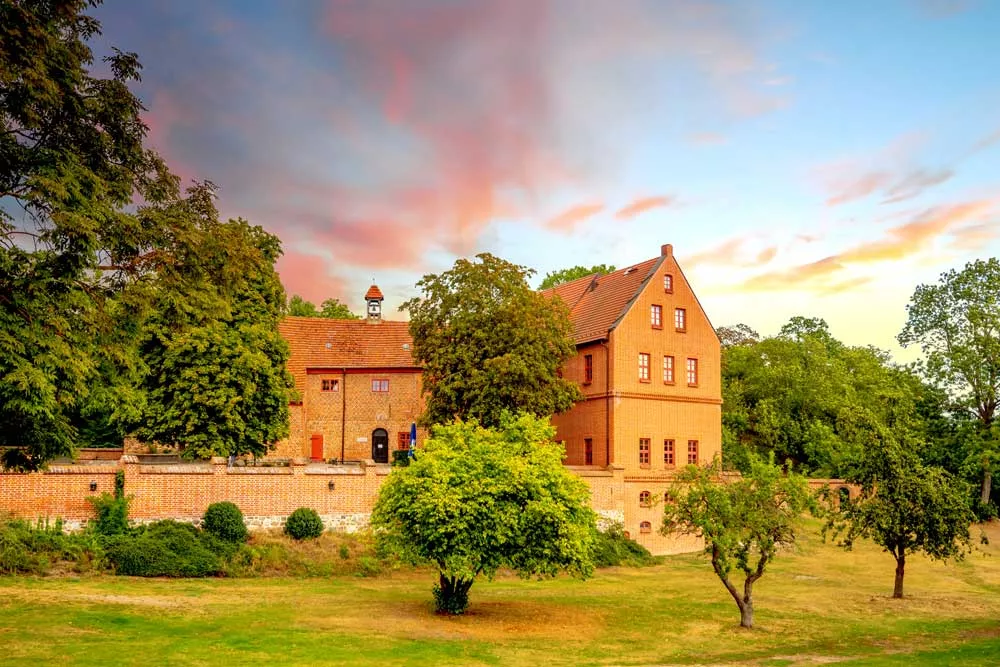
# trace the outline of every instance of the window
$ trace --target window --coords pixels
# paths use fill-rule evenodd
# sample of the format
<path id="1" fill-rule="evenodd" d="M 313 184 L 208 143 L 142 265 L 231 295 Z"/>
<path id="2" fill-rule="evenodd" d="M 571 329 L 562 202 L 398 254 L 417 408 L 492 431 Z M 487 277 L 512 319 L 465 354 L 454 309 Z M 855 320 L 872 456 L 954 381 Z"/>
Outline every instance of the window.
<path id="1" fill-rule="evenodd" d="M 649 467 L 650 462 L 650 439 L 646 438 L 641 438 L 639 441 L 639 461 L 640 465 Z"/>
<path id="2" fill-rule="evenodd" d="M 640 533 L 651 533 L 651 522 L 647 521 L 640 522 Z"/>
<path id="3" fill-rule="evenodd" d="M 674 357 L 666 354 L 663 358 L 663 369 L 662 367 L 663 382 L 667 384 L 674 384 Z"/>
<path id="4" fill-rule="evenodd" d="M 593 379 L 593 359 L 592 355 L 588 354 L 584 356 L 584 384 L 590 384 Z"/>
<path id="5" fill-rule="evenodd" d="M 641 506 L 646 507 L 650 506 L 651 495 L 649 491 L 640 491 L 639 498 L 639 502 Z"/>
<path id="6" fill-rule="evenodd" d="M 687 384 L 690 386 L 698 386 L 698 360 L 694 358 L 687 358 Z"/>
<path id="7" fill-rule="evenodd" d="M 698 440 L 689 440 L 688 443 L 687 460 L 688 464 L 698 465 Z"/>
<path id="8" fill-rule="evenodd" d="M 664 292 L 672 294 L 673 292 L 673 278 L 671 274 L 665 274 L 663 278 Z"/>
<path id="9" fill-rule="evenodd" d="M 686 309 L 682 308 L 675 308 L 675 330 L 682 332 L 686 331 Z"/>
<path id="10" fill-rule="evenodd" d="M 651 305 L 651 324 L 654 329 L 662 329 L 662 306 L 654 304 L 655 305 Z"/>
<path id="11" fill-rule="evenodd" d="M 332 392 L 339 391 L 339 379 L 324 379 L 320 382 L 322 383 L 321 390 L 324 392 Z"/>
<path id="12" fill-rule="evenodd" d="M 671 496 L 669 491 L 665 491 L 663 497 L 664 503 L 668 503 L 668 504 L 672 502 Z"/>
<path id="13" fill-rule="evenodd" d="M 400 450 L 409 450 L 410 446 L 410 432 L 398 432 L 397 439 L 397 448 Z"/>
<path id="14" fill-rule="evenodd" d="M 663 461 L 665 466 L 673 466 L 675 463 L 675 444 L 673 439 L 664 439 L 664 452 Z"/>
<path id="15" fill-rule="evenodd" d="M 385 393 L 389 391 L 389 379 L 372 379 L 371 384 L 371 388 L 372 392 Z"/>
<path id="16" fill-rule="evenodd" d="M 584 443 L 585 465 L 593 465 L 593 442 L 591 438 L 585 438 Z"/>
<path id="17" fill-rule="evenodd" d="M 647 353 L 639 353 L 639 382 L 649 382 L 650 378 L 650 355 Z"/>

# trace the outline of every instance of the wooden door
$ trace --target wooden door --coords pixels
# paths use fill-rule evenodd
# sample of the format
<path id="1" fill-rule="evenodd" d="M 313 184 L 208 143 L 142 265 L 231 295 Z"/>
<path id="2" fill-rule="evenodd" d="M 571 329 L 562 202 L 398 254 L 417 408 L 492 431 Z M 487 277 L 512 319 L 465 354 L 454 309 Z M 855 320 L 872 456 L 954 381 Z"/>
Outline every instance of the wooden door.
<path id="1" fill-rule="evenodd" d="M 321 461 L 324 457 L 323 444 L 324 442 L 322 434 L 313 434 L 311 437 L 311 459 L 315 461 Z"/>

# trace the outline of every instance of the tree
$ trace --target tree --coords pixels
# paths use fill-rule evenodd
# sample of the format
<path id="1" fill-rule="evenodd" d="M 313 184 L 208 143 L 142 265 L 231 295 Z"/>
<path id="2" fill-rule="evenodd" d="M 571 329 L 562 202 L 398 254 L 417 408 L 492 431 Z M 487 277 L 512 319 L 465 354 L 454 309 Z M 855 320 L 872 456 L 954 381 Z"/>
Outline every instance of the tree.
<path id="1" fill-rule="evenodd" d="M 288 304 L 288 315 L 303 317 L 322 317 L 332 319 L 361 319 L 351 312 L 346 304 L 341 303 L 337 298 L 330 298 L 323 301 L 318 311 L 314 303 L 305 300 L 298 295 L 293 295 Z"/>
<path id="2" fill-rule="evenodd" d="M 941 468 L 923 465 L 910 447 L 903 447 L 878 425 L 869 425 L 870 446 L 865 449 L 856 472 L 848 480 L 861 485 L 860 497 L 832 510 L 823 532 L 843 537 L 839 543 L 849 550 L 859 538 L 870 538 L 896 559 L 896 565 L 893 598 L 902 598 L 906 559 L 908 555 L 921 552 L 935 560 L 962 559 L 971 546 L 969 529 L 974 517 L 968 502 L 968 491 L 961 482 Z"/>
<path id="3" fill-rule="evenodd" d="M 134 332 L 133 311 L 118 309 L 110 302 L 132 286 L 140 272 L 162 260 L 154 251 L 160 230 L 140 226 L 126 208 L 135 196 L 154 202 L 177 183 L 156 155 L 142 147 L 146 129 L 140 118 L 141 102 L 129 91 L 129 83 L 138 80 L 140 67 L 136 55 L 115 50 L 105 61 L 111 77 L 102 79 L 89 73 L 94 57 L 87 43 L 99 35 L 100 23 L 82 12 L 98 3 L 85 0 L 23 2 L 0 0 L 0 239 L 0 446 L 20 447 L 6 451 L 4 466 L 33 470 L 52 457 L 71 453 L 76 445 L 79 418 L 93 410 L 112 413 L 112 419 L 125 419 L 136 412 L 130 380 L 140 369 L 121 338 Z"/>
<path id="4" fill-rule="evenodd" d="M 723 347 L 730 347 L 738 345 L 748 345 L 757 343 L 760 339 L 760 334 L 747 325 L 742 323 L 731 326 L 725 326 L 719 327 L 716 331 Z"/>
<path id="5" fill-rule="evenodd" d="M 942 274 L 937 285 L 918 285 L 907 308 L 908 319 L 897 340 L 904 346 L 919 344 L 926 355 L 926 373 L 952 394 L 961 406 L 971 411 L 979 422 L 976 451 L 973 455 L 974 464 L 979 468 L 981 481 L 980 503 L 987 505 L 990 501 L 994 468 L 1000 460 L 998 439 L 994 424 L 1000 397 L 1000 260 L 993 258 L 968 263 L 962 271 L 952 270 Z"/>
<path id="6" fill-rule="evenodd" d="M 400 555 L 404 561 L 415 564 L 430 563 L 438 568 L 439 580 L 433 591 L 438 613 L 462 614 L 468 606 L 468 592 L 479 575 L 492 578 L 499 568 L 509 568 L 523 577 L 553 576 L 561 569 L 585 578 L 593 571 L 592 553 L 596 536 L 596 518 L 589 506 L 589 491 L 585 483 L 562 466 L 563 448 L 552 440 L 554 430 L 545 419 L 524 414 L 514 417 L 505 413 L 498 429 L 487 429 L 472 421 L 435 426 L 429 439 L 410 466 L 395 468 L 381 489 L 371 517 L 380 547 Z"/>
<path id="7" fill-rule="evenodd" d="M 488 428 L 498 426 L 505 411 L 526 411 L 541 417 L 568 410 L 581 395 L 576 384 L 560 376 L 560 366 L 575 353 L 568 311 L 559 300 L 550 300 L 529 288 L 526 279 L 534 272 L 488 254 L 479 254 L 476 262 L 459 258 L 452 269 L 439 275 L 425 275 L 417 284 L 423 295 L 405 302 L 400 308 L 409 312 L 414 358 L 423 366 L 423 385 L 427 398 L 424 423 L 447 423 L 456 418 L 475 419 Z"/>
<path id="8" fill-rule="evenodd" d="M 748 471 L 740 478 L 720 478 L 721 467 L 717 465 L 702 467 L 688 466 L 677 478 L 685 490 L 670 489 L 661 532 L 665 534 L 681 533 L 701 537 L 705 542 L 705 553 L 709 554 L 714 571 L 734 600 L 740 612 L 742 628 L 752 628 L 754 621 L 753 585 L 764 575 L 766 567 L 776 557 L 778 550 L 795 542 L 797 525 L 803 512 L 812 506 L 812 497 L 805 479 L 792 473 L 785 473 L 773 463 L 752 457 Z M 735 569 L 744 575 L 742 594 L 731 579 Z"/>
<path id="9" fill-rule="evenodd" d="M 565 269 L 550 272 L 546 274 L 539 287 L 540 290 L 548 289 L 567 282 L 595 274 L 605 275 L 614 272 L 617 268 L 613 265 L 598 264 L 591 267 L 576 266 Z"/>

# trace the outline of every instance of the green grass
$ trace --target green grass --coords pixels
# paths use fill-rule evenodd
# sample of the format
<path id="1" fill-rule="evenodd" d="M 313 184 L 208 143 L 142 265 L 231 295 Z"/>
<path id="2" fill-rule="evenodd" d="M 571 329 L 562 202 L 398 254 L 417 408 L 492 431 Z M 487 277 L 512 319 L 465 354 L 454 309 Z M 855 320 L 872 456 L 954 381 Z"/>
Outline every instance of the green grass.
<path id="1" fill-rule="evenodd" d="M 756 587 L 757 629 L 739 630 L 737 610 L 701 555 L 667 557 L 660 566 L 603 570 L 587 583 L 565 578 L 539 582 L 505 578 L 474 585 L 469 615 L 454 619 L 432 614 L 430 572 L 398 571 L 379 577 L 146 580 L 105 576 L 0 578 L 0 663 L 33 665 L 228 664 L 487 665 L 661 665 L 700 664 L 813 665 L 831 663 L 850 665 L 983 665 L 1000 663 L 1000 559 L 1000 528 L 989 529 L 994 543 L 962 563 L 946 565 L 915 559 L 908 566 L 905 600 L 890 599 L 894 561 L 870 545 L 845 554 L 809 532 L 794 553 L 783 554 Z"/>

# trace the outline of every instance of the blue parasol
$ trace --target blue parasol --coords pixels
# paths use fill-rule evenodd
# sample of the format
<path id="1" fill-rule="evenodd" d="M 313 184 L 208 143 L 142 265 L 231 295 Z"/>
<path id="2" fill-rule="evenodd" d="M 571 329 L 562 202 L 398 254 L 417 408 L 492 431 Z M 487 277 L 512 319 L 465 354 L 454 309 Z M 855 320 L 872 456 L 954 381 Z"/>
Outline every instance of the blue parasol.
<path id="1" fill-rule="evenodd" d="M 415 423 L 411 423 L 410 436 L 410 444 L 408 457 L 415 458 L 415 451 L 417 436 L 417 428 Z"/>

